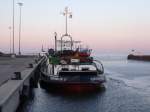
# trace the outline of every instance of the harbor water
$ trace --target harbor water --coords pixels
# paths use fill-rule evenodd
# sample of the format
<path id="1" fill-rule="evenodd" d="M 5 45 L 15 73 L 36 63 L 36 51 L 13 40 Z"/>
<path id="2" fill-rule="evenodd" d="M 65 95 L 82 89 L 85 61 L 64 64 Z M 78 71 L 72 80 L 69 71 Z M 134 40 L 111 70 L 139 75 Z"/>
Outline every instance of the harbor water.
<path id="1" fill-rule="evenodd" d="M 101 60 L 104 65 L 106 77 L 107 77 L 106 90 L 100 91 L 100 92 L 84 94 L 75 94 L 77 93 L 72 94 L 52 93 L 40 88 L 40 85 L 39 87 L 32 90 L 30 98 L 27 100 L 21 105 L 20 106 L 17 111 L 20 112 L 149 112 L 150 110 L 150 62 L 138 61 L 127 60 L 125 56 L 110 56 L 106 55 L 108 56 L 97 56 L 96 58 L 100 60 Z"/>

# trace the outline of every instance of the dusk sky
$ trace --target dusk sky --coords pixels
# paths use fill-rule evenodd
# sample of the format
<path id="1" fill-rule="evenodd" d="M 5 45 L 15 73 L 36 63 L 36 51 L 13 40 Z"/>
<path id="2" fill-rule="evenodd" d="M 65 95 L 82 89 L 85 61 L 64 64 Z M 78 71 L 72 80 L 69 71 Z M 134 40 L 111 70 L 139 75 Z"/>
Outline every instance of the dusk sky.
<path id="1" fill-rule="evenodd" d="M 54 45 L 54 32 L 57 32 L 59 37 L 65 32 L 65 18 L 61 14 L 66 6 L 68 6 L 70 11 L 73 13 L 73 18 L 69 20 L 69 34 L 71 34 L 74 40 L 81 40 L 85 46 L 88 45 L 92 48 L 94 52 L 99 53 L 129 53 L 133 49 L 137 50 L 137 52 L 146 53 L 150 53 L 150 0 L 15 0 L 15 52 L 18 53 L 18 41 L 19 19 L 19 9 L 18 2 L 23 2 L 24 4 L 22 8 L 22 25 L 21 48 L 22 52 L 28 53 L 29 52 L 39 52 L 43 43 L 44 48 L 53 47 Z M 10 32 L 8 28 L 10 26 L 12 26 L 12 0 L 0 0 L 0 51 L 9 52 L 10 42 Z"/>

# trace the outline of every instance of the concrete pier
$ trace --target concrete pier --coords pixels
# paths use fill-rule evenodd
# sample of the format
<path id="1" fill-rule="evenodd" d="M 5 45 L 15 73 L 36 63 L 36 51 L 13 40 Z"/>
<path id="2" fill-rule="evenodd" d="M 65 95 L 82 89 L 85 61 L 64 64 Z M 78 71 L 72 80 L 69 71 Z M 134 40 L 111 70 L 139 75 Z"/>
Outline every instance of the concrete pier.
<path id="1" fill-rule="evenodd" d="M 17 58 L 5 57 L 0 57 L 0 85 L 1 85 L 11 78 L 14 73 L 15 72 L 19 72 L 24 70 L 27 69 L 29 63 L 33 63 L 35 58 L 36 57 L 31 56 L 29 57 L 21 57 Z"/>
<path id="2" fill-rule="evenodd" d="M 37 82 L 37 77 L 39 77 L 40 64 L 45 60 L 45 57 L 39 58 L 35 60 L 35 57 L 22 57 L 11 59 L 13 58 L 5 57 L 0 57 L 0 72 L 1 70 L 0 77 L 0 112 L 15 112 L 21 100 L 21 96 L 24 96 L 29 88 L 34 86 Z M 15 71 L 15 75 L 14 73 Z"/>

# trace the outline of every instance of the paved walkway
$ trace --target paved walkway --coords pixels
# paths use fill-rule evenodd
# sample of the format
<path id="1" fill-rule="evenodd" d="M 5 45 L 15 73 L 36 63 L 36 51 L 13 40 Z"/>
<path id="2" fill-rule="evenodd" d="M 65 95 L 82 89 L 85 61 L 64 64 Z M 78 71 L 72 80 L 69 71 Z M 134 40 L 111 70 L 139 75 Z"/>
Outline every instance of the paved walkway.
<path id="1" fill-rule="evenodd" d="M 29 57 L 15 58 L 14 59 L 9 57 L 0 57 L 0 86 L 4 83 L 9 79 L 11 78 L 15 71 L 16 72 L 17 72 L 25 70 L 28 66 L 29 63 L 33 63 L 34 61 L 34 57 Z"/>

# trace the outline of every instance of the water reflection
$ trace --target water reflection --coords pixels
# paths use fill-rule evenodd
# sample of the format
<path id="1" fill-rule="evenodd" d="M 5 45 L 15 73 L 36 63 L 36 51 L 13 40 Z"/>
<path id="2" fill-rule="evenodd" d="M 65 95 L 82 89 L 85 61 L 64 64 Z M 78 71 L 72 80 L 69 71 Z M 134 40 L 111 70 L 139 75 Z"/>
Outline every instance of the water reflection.
<path id="1" fill-rule="evenodd" d="M 146 101 L 144 97 L 138 93 L 134 93 L 136 92 L 131 88 L 130 88 L 123 83 L 119 81 L 111 79 L 109 79 L 107 85 L 108 83 L 108 87 L 106 91 L 102 91 L 94 93 L 82 94 L 75 94 L 77 93 L 72 94 L 64 93 L 66 94 L 50 92 L 40 88 L 37 88 L 32 91 L 33 95 L 28 101 L 24 103 L 20 109 L 18 109 L 18 112 L 145 112 L 149 111 L 150 107 L 150 102 Z"/>
<path id="2" fill-rule="evenodd" d="M 32 92 L 31 96 L 18 110 L 18 112 L 149 112 L 150 108 L 150 97 L 149 92 L 150 88 L 149 84 L 150 78 L 150 71 L 149 66 L 150 68 L 150 63 L 143 62 L 129 61 L 125 60 L 127 59 L 121 59 L 117 60 L 115 57 L 115 60 L 102 60 L 104 64 L 105 70 L 105 72 L 107 76 L 107 87 L 105 91 L 102 91 L 91 93 L 82 94 L 76 93 L 71 94 L 67 92 L 61 93 L 63 92 L 57 92 L 46 91 L 45 89 L 41 89 L 40 87 L 32 90 Z"/>
<path id="3" fill-rule="evenodd" d="M 31 96 L 30 94 L 30 99 L 27 100 L 29 101 L 24 102 L 20 107 L 17 112 L 19 112 L 21 110 L 23 112 L 70 112 L 68 111 L 75 112 L 87 112 L 87 110 L 92 110 L 92 112 L 99 112 L 98 103 L 98 97 L 103 95 L 105 91 L 103 90 L 102 90 L 98 92 L 86 93 L 87 94 L 83 93 L 79 94 L 80 93 L 69 93 L 61 92 L 61 93 L 49 91 L 39 88 L 33 90 Z"/>

